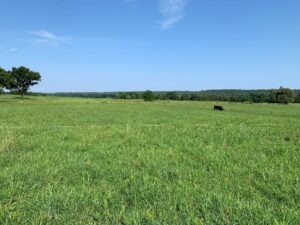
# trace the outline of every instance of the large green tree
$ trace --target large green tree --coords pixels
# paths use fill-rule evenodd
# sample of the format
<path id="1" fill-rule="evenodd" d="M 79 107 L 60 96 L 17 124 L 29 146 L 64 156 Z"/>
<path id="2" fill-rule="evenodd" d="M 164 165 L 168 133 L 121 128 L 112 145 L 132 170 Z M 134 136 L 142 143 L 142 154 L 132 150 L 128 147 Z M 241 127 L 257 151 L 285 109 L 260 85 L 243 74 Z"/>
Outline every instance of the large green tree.
<path id="1" fill-rule="evenodd" d="M 3 93 L 3 89 L 1 88 L 5 87 L 8 74 L 8 72 L 2 68 L 0 66 L 0 94 Z"/>
<path id="2" fill-rule="evenodd" d="M 291 89 L 287 88 L 280 87 L 280 89 L 274 91 L 273 94 L 274 97 L 273 97 L 277 103 L 284 104 L 286 104 L 291 103 L 295 101 L 295 94 Z"/>
<path id="3" fill-rule="evenodd" d="M 143 97 L 144 101 L 154 101 L 155 99 L 155 97 L 152 91 L 148 90 L 147 91 L 143 93 Z"/>
<path id="4" fill-rule="evenodd" d="M 41 80 L 41 75 L 37 72 L 32 71 L 29 69 L 23 66 L 17 68 L 13 67 L 11 71 L 8 72 L 7 81 L 6 79 L 5 87 L 9 90 L 16 93 L 17 94 L 22 96 L 26 94 L 31 86 L 38 84 Z"/>

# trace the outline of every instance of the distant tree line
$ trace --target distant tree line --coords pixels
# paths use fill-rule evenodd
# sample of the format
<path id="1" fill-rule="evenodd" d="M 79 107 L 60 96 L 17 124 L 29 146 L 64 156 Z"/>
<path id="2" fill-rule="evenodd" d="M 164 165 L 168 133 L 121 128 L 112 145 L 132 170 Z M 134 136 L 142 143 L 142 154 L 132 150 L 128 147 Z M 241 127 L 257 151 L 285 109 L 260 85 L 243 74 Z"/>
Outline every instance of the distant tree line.
<path id="1" fill-rule="evenodd" d="M 287 88 L 281 87 L 279 89 L 261 90 L 216 90 L 194 91 L 195 92 L 187 91 L 155 92 L 148 90 L 144 92 L 115 92 L 97 93 L 93 92 L 89 93 L 82 93 L 78 92 L 70 93 L 32 93 L 28 92 L 30 87 L 37 84 L 41 81 L 41 75 L 37 72 L 32 71 L 23 66 L 17 68 L 15 67 L 7 71 L 0 67 L 0 94 L 4 94 L 4 90 L 8 90 L 10 94 L 17 94 L 22 96 L 26 94 L 29 95 L 45 95 L 58 96 L 73 97 L 96 98 L 132 99 L 143 99 L 146 101 L 162 100 L 191 101 L 217 101 L 238 102 L 261 103 L 277 103 L 286 104 L 295 102 L 296 103 L 300 103 L 300 90 L 292 90 Z"/>
<path id="2" fill-rule="evenodd" d="M 280 103 L 285 104 L 294 102 L 296 103 L 300 103 L 300 90 L 293 90 L 286 88 L 282 87 L 278 89 L 264 90 L 211 90 L 190 92 L 190 91 L 155 92 L 150 91 L 142 92 L 114 92 L 98 93 L 94 92 L 90 93 L 48 93 L 28 93 L 34 95 L 46 95 L 55 96 L 72 97 L 95 98 L 103 98 L 126 99 L 143 99 L 147 101 L 160 100 L 192 101 L 217 101 L 238 102 L 261 103 Z"/>

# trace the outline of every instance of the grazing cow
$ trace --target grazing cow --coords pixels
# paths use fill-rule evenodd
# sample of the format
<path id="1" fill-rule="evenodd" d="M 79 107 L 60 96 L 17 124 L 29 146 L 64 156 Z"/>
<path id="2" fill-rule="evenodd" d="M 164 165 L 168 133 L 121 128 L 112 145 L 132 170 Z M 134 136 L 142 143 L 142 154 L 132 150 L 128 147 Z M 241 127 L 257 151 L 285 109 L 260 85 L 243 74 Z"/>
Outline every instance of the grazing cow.
<path id="1" fill-rule="evenodd" d="M 214 108 L 215 112 L 216 110 L 219 111 L 223 111 L 225 109 L 221 106 L 215 105 Z"/>

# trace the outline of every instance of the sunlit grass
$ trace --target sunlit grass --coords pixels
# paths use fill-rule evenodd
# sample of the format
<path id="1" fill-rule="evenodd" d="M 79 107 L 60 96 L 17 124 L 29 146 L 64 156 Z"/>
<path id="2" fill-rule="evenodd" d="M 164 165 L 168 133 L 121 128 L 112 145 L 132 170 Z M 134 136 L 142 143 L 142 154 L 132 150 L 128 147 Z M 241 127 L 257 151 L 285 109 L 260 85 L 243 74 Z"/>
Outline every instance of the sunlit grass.
<path id="1" fill-rule="evenodd" d="M 140 101 L 43 97 L 33 97 L 23 100 L 8 96 L 0 96 L 0 224 L 300 224 L 300 218 L 300 163 L 300 105 L 238 104 L 222 103 L 226 112 L 213 112 L 213 102 L 183 102 L 161 101 L 150 103 Z"/>

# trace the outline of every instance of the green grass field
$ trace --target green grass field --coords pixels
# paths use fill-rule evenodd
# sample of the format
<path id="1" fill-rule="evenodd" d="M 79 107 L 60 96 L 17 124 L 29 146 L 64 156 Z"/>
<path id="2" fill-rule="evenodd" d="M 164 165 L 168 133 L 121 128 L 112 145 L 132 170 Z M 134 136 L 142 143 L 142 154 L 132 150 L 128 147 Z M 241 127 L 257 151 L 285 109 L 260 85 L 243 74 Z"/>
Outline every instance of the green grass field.
<path id="1" fill-rule="evenodd" d="M 105 100 L 49 97 L 32 97 L 23 100 L 10 96 L 0 96 L 0 224 L 172 224 L 300 224 L 300 105 L 238 104 L 222 103 L 226 112 L 213 112 L 213 102 L 184 102 L 160 101 L 149 103 L 138 101 Z"/>

